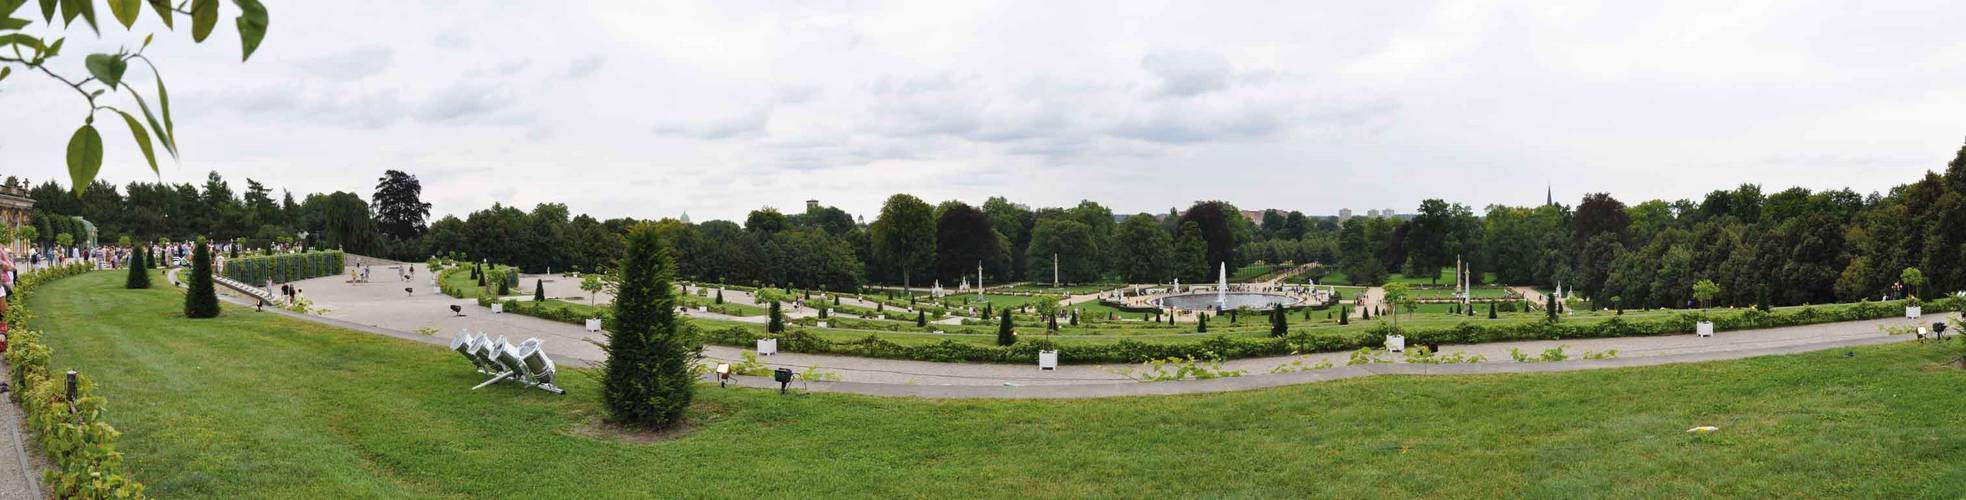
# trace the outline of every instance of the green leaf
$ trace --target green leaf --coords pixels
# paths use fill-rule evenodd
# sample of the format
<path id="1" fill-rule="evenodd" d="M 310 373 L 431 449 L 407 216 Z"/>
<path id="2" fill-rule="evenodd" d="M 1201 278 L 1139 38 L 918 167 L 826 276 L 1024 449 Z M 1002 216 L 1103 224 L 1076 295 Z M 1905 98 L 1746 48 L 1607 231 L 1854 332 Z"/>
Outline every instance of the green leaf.
<path id="1" fill-rule="evenodd" d="M 108 0 L 108 5 L 113 15 L 121 24 L 127 28 L 131 27 L 138 17 L 141 12 L 142 4 L 141 0 Z"/>
<path id="2" fill-rule="evenodd" d="M 134 139 L 137 143 L 154 173 L 161 174 L 158 166 L 149 134 L 145 130 L 143 124 L 137 121 L 135 117 L 126 112 L 114 110 L 125 119 L 126 124 L 130 129 Z"/>
<path id="3" fill-rule="evenodd" d="M 174 13 L 168 1 L 169 0 L 148 0 L 149 4 L 156 13 L 161 19 L 164 25 L 168 28 L 174 29 L 174 21 L 173 17 Z"/>
<path id="4" fill-rule="evenodd" d="M 0 81 L 4 81 L 11 73 L 11 67 L 0 67 Z"/>
<path id="5" fill-rule="evenodd" d="M 61 15 L 64 21 L 64 25 L 71 23 L 79 14 L 79 6 L 80 0 L 61 0 L 60 4 Z"/>
<path id="6" fill-rule="evenodd" d="M 20 33 L 9 33 L 7 34 L 0 34 L 0 47 L 12 45 L 24 45 L 39 51 L 45 51 L 45 47 L 39 39 L 32 36 Z"/>
<path id="7" fill-rule="evenodd" d="M 95 178 L 101 167 L 103 156 L 102 143 L 98 131 L 91 125 L 85 125 L 74 133 L 67 146 L 66 160 L 73 187 L 78 197 L 84 193 L 87 187 Z"/>
<path id="8" fill-rule="evenodd" d="M 77 4 L 77 9 L 79 13 L 93 31 L 99 32 L 94 4 L 94 0 L 64 0 L 64 4 L 73 3 Z"/>
<path id="9" fill-rule="evenodd" d="M 134 89 L 128 90 L 139 105 L 140 110 L 144 115 L 151 130 L 155 131 L 158 136 L 158 141 L 174 159 L 177 158 L 176 148 L 166 128 L 162 126 L 145 101 Z"/>
<path id="10" fill-rule="evenodd" d="M 236 26 L 241 38 L 242 48 L 242 62 L 248 59 L 260 44 L 266 33 L 269 23 L 268 13 L 262 4 L 257 0 L 234 0 L 236 5 L 241 9 L 242 13 L 236 20 Z"/>
<path id="11" fill-rule="evenodd" d="M 57 0 L 40 0 L 39 3 L 40 9 L 44 16 L 44 22 L 52 23 L 53 15 L 57 9 Z"/>
<path id="12" fill-rule="evenodd" d="M 30 20 L 11 18 L 0 18 L 0 30 L 17 30 L 25 27 L 30 24 Z"/>
<path id="13" fill-rule="evenodd" d="M 112 89 L 117 88 L 127 68 L 127 62 L 122 56 L 113 54 L 91 54 L 85 58 L 85 64 L 89 72 L 96 78 Z"/>
<path id="14" fill-rule="evenodd" d="M 48 45 L 46 50 L 43 55 L 45 57 L 54 57 L 59 55 L 65 42 L 65 38 L 59 38 L 53 43 Z"/>
<path id="15" fill-rule="evenodd" d="M 159 109 L 164 126 L 164 133 L 168 138 L 169 149 L 175 158 L 178 154 L 178 143 L 173 124 L 169 97 L 161 75 L 157 74 L 153 65 L 152 69 L 157 86 L 158 98 L 160 105 Z"/>
<path id="16" fill-rule="evenodd" d="M 194 41 L 200 43 L 206 39 L 215 27 L 218 17 L 218 0 L 193 0 L 191 8 L 193 19 L 192 33 Z"/>

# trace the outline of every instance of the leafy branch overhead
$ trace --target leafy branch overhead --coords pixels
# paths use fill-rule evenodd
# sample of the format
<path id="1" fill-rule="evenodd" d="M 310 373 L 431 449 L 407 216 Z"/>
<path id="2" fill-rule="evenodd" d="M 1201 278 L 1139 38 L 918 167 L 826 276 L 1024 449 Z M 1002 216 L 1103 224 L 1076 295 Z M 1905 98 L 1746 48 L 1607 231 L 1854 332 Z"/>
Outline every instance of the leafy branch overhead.
<path id="1" fill-rule="evenodd" d="M 112 112 L 121 118 L 154 174 L 160 172 L 155 150 L 158 145 L 175 160 L 179 156 L 178 139 L 172 120 L 170 98 L 156 64 L 144 52 L 151 44 L 154 34 L 145 34 L 137 49 L 87 55 L 84 59 L 87 77 L 66 76 L 50 68 L 49 63 L 59 58 L 66 38 L 58 35 L 79 20 L 100 37 L 97 0 L 36 0 L 46 32 L 55 34 L 51 40 L 25 32 L 36 23 L 33 16 L 21 11 L 29 0 L 0 0 L 0 83 L 4 83 L 17 67 L 26 73 L 38 72 L 75 90 L 88 106 L 83 125 L 74 132 L 66 146 L 66 162 L 75 194 L 80 197 L 99 173 L 103 160 L 102 137 L 94 123 L 97 112 Z M 181 0 L 174 5 L 168 0 L 101 0 L 115 22 L 130 30 L 143 14 L 145 3 L 166 29 L 175 30 L 178 16 L 190 16 L 192 41 L 202 43 L 214 30 L 220 15 L 220 0 Z M 242 46 L 242 62 L 249 59 L 263 41 L 269 24 L 268 12 L 259 0 L 231 0 L 238 13 L 234 23 Z M 132 61 L 139 61 L 149 69 L 155 84 L 156 109 L 126 77 Z M 144 119 L 100 99 L 118 92 L 127 93 Z"/>

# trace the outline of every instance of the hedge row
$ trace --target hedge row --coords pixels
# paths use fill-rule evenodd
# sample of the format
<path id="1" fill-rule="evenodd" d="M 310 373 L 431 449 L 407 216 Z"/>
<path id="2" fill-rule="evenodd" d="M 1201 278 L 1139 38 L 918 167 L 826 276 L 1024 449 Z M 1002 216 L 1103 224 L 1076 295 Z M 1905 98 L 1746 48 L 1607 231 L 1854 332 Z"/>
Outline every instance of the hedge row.
<path id="1" fill-rule="evenodd" d="M 6 353 L 13 397 L 26 414 L 27 426 L 54 463 L 54 469 L 44 472 L 44 480 L 57 498 L 144 498 L 144 486 L 123 470 L 123 455 L 115 449 L 115 442 L 120 435 L 104 418 L 105 399 L 95 395 L 95 386 L 87 377 L 78 375 L 77 397 L 72 408 L 67 402 L 65 375 L 54 373 L 50 367 L 52 349 L 40 341 L 42 333 L 29 329 L 28 322 L 32 317 L 23 304 L 34 288 L 53 280 L 78 275 L 88 271 L 89 265 L 77 263 L 69 266 L 47 268 L 20 276 L 12 294 L 7 297 L 8 349 Z"/>
<path id="2" fill-rule="evenodd" d="M 344 268 L 344 254 L 339 251 L 315 251 L 303 253 L 249 256 L 227 259 L 222 274 L 227 277 L 248 284 L 259 284 L 270 280 L 281 283 L 340 274 Z"/>

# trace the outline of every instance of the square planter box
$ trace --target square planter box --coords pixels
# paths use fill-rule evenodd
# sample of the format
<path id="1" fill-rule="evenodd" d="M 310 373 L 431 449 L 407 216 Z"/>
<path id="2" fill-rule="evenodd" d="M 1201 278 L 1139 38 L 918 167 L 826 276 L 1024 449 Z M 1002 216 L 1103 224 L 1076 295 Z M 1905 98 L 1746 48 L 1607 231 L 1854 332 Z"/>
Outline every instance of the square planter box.
<path id="1" fill-rule="evenodd" d="M 1922 306 L 1907 306 L 1905 309 L 1905 317 L 1908 319 L 1919 319 L 1922 315 Z"/>
<path id="2" fill-rule="evenodd" d="M 756 350 L 759 355 L 772 355 L 776 354 L 777 350 L 778 339 L 773 338 L 771 339 L 760 339 L 756 341 Z"/>
<path id="3" fill-rule="evenodd" d="M 828 328 L 828 322 L 823 320 L 816 322 L 816 327 L 821 328 Z"/>
<path id="4" fill-rule="evenodd" d="M 1709 321 L 1701 321 L 1696 323 L 1696 335 L 1700 337 L 1710 337 L 1714 335 L 1714 324 Z"/>
<path id="5" fill-rule="evenodd" d="M 599 319 L 590 319 L 585 319 L 585 327 L 588 332 L 597 332 L 601 331 L 602 325 L 602 321 Z"/>
<path id="6" fill-rule="evenodd" d="M 1389 335 L 1386 337 L 1385 344 L 1387 349 L 1392 352 L 1403 352 L 1405 345 L 1405 340 L 1403 335 Z"/>
<path id="7" fill-rule="evenodd" d="M 503 311 L 502 303 L 495 303 L 497 302 L 491 304 L 491 308 L 493 313 L 502 313 Z"/>
<path id="8" fill-rule="evenodd" d="M 1040 350 L 1038 358 L 1038 365 L 1041 370 L 1056 370 L 1058 363 L 1058 355 L 1056 350 Z"/>

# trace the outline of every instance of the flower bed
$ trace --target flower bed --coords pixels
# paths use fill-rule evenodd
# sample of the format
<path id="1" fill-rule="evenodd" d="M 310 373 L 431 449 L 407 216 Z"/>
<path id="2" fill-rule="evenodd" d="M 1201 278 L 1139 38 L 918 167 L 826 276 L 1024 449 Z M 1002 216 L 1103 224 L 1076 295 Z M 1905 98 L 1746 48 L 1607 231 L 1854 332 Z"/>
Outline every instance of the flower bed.
<path id="1" fill-rule="evenodd" d="M 143 498 L 144 486 L 123 472 L 123 455 L 115 449 L 115 442 L 120 435 L 104 418 L 105 399 L 95 395 L 95 387 L 86 376 L 78 376 L 77 393 L 72 407 L 68 404 L 64 375 L 53 373 L 50 367 L 53 351 L 40 341 L 41 334 L 28 328 L 32 315 L 25 307 L 26 298 L 41 284 L 90 271 L 88 264 L 78 264 L 47 268 L 20 276 L 13 293 L 6 298 L 8 305 L 5 321 L 9 328 L 7 358 L 13 397 L 26 414 L 27 427 L 56 467 L 44 473 L 45 485 L 59 498 Z"/>

